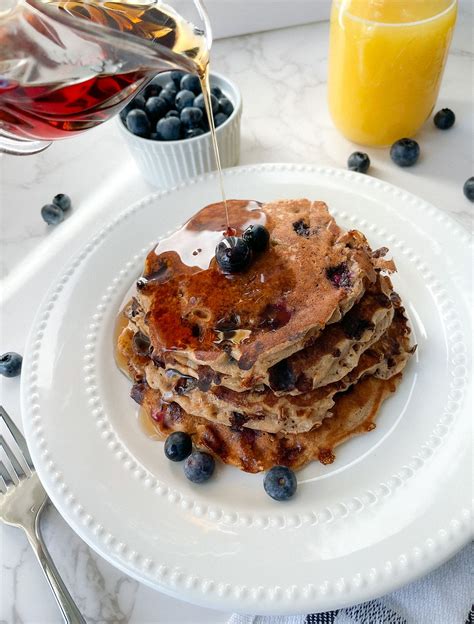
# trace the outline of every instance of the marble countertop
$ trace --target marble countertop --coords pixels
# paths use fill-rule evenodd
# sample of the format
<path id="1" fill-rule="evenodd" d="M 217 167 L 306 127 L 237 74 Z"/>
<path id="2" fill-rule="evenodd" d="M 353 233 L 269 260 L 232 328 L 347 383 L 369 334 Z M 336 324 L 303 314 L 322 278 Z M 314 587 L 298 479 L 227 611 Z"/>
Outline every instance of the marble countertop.
<path id="1" fill-rule="evenodd" d="M 114 120 L 77 138 L 55 144 L 44 153 L 26 158 L 3 156 L 0 161 L 0 270 L 2 296 L 1 323 L 3 329 L 0 350 L 23 351 L 26 335 L 36 308 L 50 282 L 91 233 L 112 216 L 153 189 L 141 179 Z M 213 51 L 213 68 L 233 78 L 242 91 L 244 106 L 241 164 L 261 162 L 304 162 L 344 167 L 348 156 L 356 147 L 341 137 L 331 124 L 326 105 L 328 26 L 326 22 L 217 41 Z M 463 182 L 473 174 L 473 95 L 470 82 L 473 67 L 472 10 L 463 5 L 458 21 L 438 104 L 454 109 L 457 119 L 454 128 L 442 134 L 429 121 L 419 134 L 422 156 L 417 166 L 408 170 L 395 167 L 385 149 L 368 149 L 372 164 L 370 174 L 415 193 L 445 211 L 464 226 L 472 229 L 473 205 L 462 195 Z M 88 623 L 212 624 L 226 622 L 229 615 L 190 606 L 159 594 L 115 570 L 77 537 L 52 508 L 45 522 L 45 535 L 53 556 Z M 2 525 L 0 623 L 56 623 L 62 620 L 22 532 Z M 73 198 L 74 210 L 64 223 L 54 229 L 43 224 L 39 209 L 58 192 L 65 192 Z M 2 402 L 15 420 L 19 421 L 19 379 L 0 379 Z"/>

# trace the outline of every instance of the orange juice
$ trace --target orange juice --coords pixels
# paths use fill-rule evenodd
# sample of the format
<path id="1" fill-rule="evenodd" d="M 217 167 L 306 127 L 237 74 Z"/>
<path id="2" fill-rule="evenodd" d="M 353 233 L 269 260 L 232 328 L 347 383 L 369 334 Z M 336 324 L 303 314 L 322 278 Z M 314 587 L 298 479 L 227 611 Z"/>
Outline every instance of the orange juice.
<path id="1" fill-rule="evenodd" d="M 389 145 L 400 138 L 413 136 L 429 116 L 435 104 L 456 18 L 457 0 L 333 0 L 331 19 L 328 91 L 330 113 L 337 128 L 349 139 L 359 144 L 377 146 Z"/>

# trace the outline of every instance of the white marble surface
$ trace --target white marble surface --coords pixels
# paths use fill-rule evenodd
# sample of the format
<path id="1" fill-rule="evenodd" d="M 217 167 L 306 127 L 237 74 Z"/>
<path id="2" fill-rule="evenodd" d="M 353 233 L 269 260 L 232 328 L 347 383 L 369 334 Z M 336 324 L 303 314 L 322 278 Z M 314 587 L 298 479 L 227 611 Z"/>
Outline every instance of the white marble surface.
<path id="1" fill-rule="evenodd" d="M 1 186 L 0 263 L 2 294 L 0 349 L 21 351 L 36 308 L 49 283 L 92 232 L 113 215 L 151 190 L 142 180 L 112 121 L 84 135 L 55 145 L 42 154 L 26 158 L 3 157 L 0 163 Z M 328 23 L 321 23 L 216 42 L 213 59 L 215 69 L 234 79 L 242 90 L 244 105 L 241 163 L 291 161 L 343 167 L 354 146 L 339 136 L 331 124 L 326 107 L 326 87 Z M 370 174 L 408 189 L 446 211 L 466 227 L 471 229 L 474 206 L 461 194 L 464 181 L 473 174 L 473 98 L 471 78 L 473 66 L 472 11 L 464 4 L 456 29 L 438 105 L 450 107 L 457 113 L 455 128 L 442 134 L 429 121 L 418 137 L 423 152 L 419 164 L 411 170 L 399 169 L 390 162 L 387 150 L 368 149 L 373 165 Z M 46 536 L 52 555 L 89 623 L 211 624 L 225 622 L 229 615 L 192 607 L 154 592 L 112 568 L 77 538 L 54 510 L 50 510 L 45 525 Z M 38 624 L 62 621 L 27 542 L 19 530 L 1 526 L 0 622 Z M 40 207 L 59 191 L 71 195 L 75 208 L 66 221 L 54 230 L 41 221 Z M 18 379 L 0 380 L 1 402 L 19 422 Z"/>

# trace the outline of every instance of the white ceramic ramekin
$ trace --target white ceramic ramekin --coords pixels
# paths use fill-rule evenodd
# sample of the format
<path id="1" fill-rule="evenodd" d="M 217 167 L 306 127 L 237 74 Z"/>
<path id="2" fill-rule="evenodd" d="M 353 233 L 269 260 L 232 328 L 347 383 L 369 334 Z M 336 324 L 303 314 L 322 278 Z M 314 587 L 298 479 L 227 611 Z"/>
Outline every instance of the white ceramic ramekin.
<path id="1" fill-rule="evenodd" d="M 216 169 L 215 161 L 210 132 L 193 138 L 176 141 L 157 141 L 135 136 L 127 128 L 118 116 L 118 124 L 131 152 L 135 159 L 142 174 L 147 181 L 160 188 L 170 188 L 185 180 Z M 239 163 L 240 149 L 240 126 L 242 110 L 242 101 L 240 93 L 236 85 L 228 79 L 217 73 L 211 73 L 211 86 L 219 87 L 223 93 L 234 105 L 234 111 L 230 116 L 216 131 L 222 168 L 235 166 Z M 155 81 L 164 84 L 170 80 L 169 73 L 159 74 Z"/>

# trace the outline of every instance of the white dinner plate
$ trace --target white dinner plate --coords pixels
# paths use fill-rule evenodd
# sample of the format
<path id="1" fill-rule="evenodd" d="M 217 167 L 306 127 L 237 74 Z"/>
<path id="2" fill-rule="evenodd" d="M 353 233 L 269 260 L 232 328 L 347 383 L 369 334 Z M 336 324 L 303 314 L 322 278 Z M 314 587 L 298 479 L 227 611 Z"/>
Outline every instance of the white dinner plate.
<path id="1" fill-rule="evenodd" d="M 29 447 L 40 477 L 53 502 L 74 530 L 105 559 L 144 583 L 175 597 L 222 610 L 279 614 L 325 610 L 355 604 L 390 591 L 440 565 L 470 539 L 470 326 L 470 236 L 449 218 L 416 197 L 372 177 L 340 170 L 300 165 L 258 165 L 225 171 L 227 197 L 266 200 L 302 197 L 325 200 L 342 226 L 363 230 L 374 248 L 388 245 L 399 269 L 393 280 L 405 304 L 419 349 L 408 365 L 400 389 L 384 403 L 374 431 L 341 445 L 331 466 L 314 462 L 299 472 L 296 498 L 283 504 L 273 501 L 263 492 L 262 475 L 250 475 L 220 464 L 211 482 L 198 486 L 185 481 L 181 466 L 165 459 L 161 443 L 146 436 L 137 421 L 135 405 L 129 397 L 130 383 L 117 369 L 113 359 L 113 326 L 121 301 L 140 271 L 144 257 L 154 242 L 203 206 L 219 199 L 215 173 L 188 183 L 175 190 L 153 194 L 123 212 L 92 239 L 52 287 L 39 310 L 28 343 L 22 377 L 22 412 Z"/>

